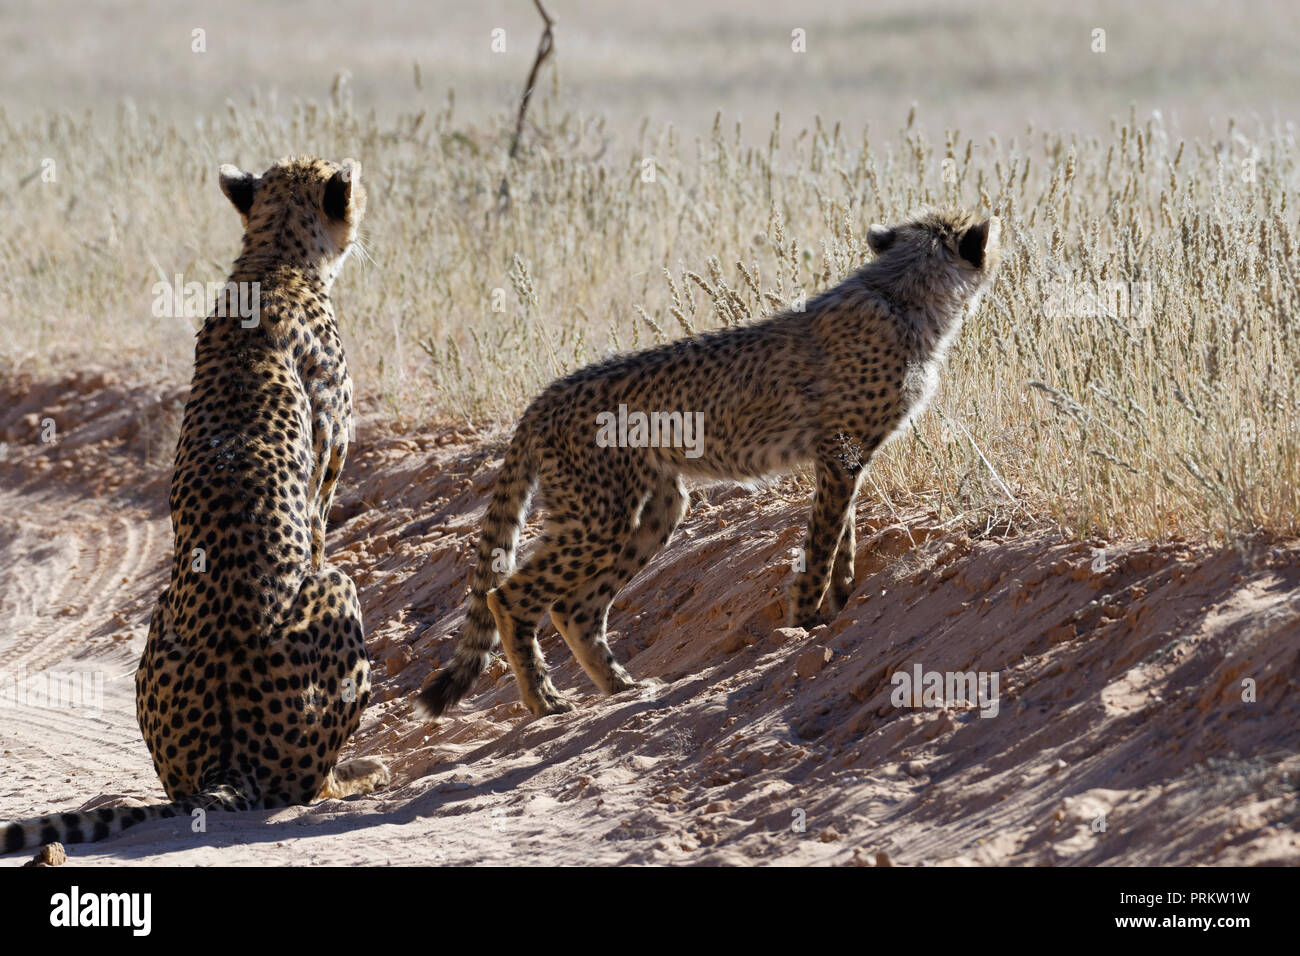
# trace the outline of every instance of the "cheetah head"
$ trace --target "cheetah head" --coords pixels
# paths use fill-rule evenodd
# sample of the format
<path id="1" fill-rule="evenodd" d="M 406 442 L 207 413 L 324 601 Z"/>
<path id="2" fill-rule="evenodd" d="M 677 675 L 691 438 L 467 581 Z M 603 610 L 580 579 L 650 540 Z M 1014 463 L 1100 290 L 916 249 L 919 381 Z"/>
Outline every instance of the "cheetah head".
<path id="1" fill-rule="evenodd" d="M 244 243 L 245 251 L 264 252 L 302 266 L 319 267 L 332 276 L 358 240 L 358 227 L 365 210 L 366 194 L 361 178 L 361 164 L 349 158 L 338 164 L 315 158 L 290 158 L 280 160 L 259 176 L 229 164 L 221 165 L 219 180 L 223 192 L 239 212 L 245 228 Z"/>
<path id="2" fill-rule="evenodd" d="M 900 275 L 929 280 L 928 285 L 963 289 L 972 295 L 993 278 L 1000 263 L 1000 219 L 995 216 L 982 220 L 965 211 L 950 210 L 928 210 L 905 222 L 891 227 L 872 225 L 867 234 L 867 242 L 881 265 Z"/>

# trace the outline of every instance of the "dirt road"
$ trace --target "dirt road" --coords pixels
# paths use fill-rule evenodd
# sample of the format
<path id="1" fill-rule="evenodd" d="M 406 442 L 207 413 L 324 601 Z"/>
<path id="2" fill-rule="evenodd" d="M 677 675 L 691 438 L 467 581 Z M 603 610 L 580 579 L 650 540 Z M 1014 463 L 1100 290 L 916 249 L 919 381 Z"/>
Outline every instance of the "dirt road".
<path id="1" fill-rule="evenodd" d="M 727 487 L 699 490 L 680 533 L 611 612 L 614 649 L 635 676 L 661 682 L 614 698 L 599 698 L 548 623 L 542 643 L 558 684 L 580 704 L 574 712 L 536 721 L 522 709 L 509 669 L 496 659 L 472 696 L 448 717 L 429 725 L 415 720 L 409 699 L 451 649 L 481 515 L 506 431 L 477 434 L 431 426 L 403 433 L 373 411 L 364 415 L 333 514 L 327 554 L 359 584 L 377 694 L 349 751 L 387 758 L 395 780 L 383 794 L 284 810 L 210 816 L 205 834 L 170 819 L 142 825 L 104 844 L 69 847 L 71 863 L 214 864 L 526 863 L 1037 864 L 1300 863 L 1296 794 L 1300 779 L 1300 542 L 1274 542 L 1217 551 L 1188 544 L 1066 542 L 1043 532 L 991 538 L 923 513 L 889 515 L 868 499 L 858 509 L 860 586 L 836 622 L 810 632 L 782 628 L 792 551 L 801 542 L 808 488 L 790 478 L 753 493 Z M 8 382 L 0 394 L 0 819 L 119 802 L 153 802 L 163 798 L 134 719 L 133 677 L 154 596 L 162 588 L 172 540 L 164 501 L 184 386 L 92 373 L 56 382 Z M 945 699 L 949 681 L 971 675 L 975 705 Z"/>

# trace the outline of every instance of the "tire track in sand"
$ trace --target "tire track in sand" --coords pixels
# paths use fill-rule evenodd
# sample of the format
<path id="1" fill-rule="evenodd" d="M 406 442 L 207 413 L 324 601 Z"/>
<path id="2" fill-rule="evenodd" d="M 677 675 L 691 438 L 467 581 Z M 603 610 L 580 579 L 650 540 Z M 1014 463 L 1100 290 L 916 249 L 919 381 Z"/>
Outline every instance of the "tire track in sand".
<path id="1" fill-rule="evenodd" d="M 74 512 L 43 504 L 34 506 L 17 495 L 0 495 L 0 571 L 0 672 L 24 668 L 31 674 L 67 658 L 81 659 L 88 650 L 139 625 L 128 612 L 145 602 L 148 574 L 165 560 L 159 540 L 165 522 L 139 515 L 97 513 L 79 501 Z"/>
<path id="2" fill-rule="evenodd" d="M 149 758 L 137 729 L 134 700 L 134 668 L 144 640 L 147 619 L 167 558 L 168 520 L 148 518 L 143 512 L 112 510 L 83 499 L 40 500 L 10 491 L 0 491 L 0 782 L 0 818 L 71 808 L 102 792 L 153 794 L 158 789 Z"/>

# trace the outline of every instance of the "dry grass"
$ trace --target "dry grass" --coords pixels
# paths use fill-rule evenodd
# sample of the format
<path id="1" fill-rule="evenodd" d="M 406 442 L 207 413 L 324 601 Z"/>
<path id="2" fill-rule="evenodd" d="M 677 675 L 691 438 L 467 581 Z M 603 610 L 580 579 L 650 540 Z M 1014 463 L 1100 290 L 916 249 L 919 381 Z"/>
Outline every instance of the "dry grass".
<path id="1" fill-rule="evenodd" d="M 1158 118 L 1131 117 L 1102 138 L 1077 139 L 1030 130 L 1013 140 L 972 140 L 954 130 L 932 143 L 909 116 L 892 133 L 824 123 L 803 131 L 771 129 L 767 147 L 753 148 L 739 128 L 719 122 L 709 136 L 682 142 L 670 127 L 613 147 L 600 122 L 537 111 L 527 148 L 509 175 L 513 200 L 504 211 L 497 202 L 509 125 L 504 114 L 478 129 L 458 124 L 450 110 L 381 121 L 353 110 L 345 82 L 326 105 L 279 111 L 254 104 L 181 126 L 122 108 L 110 123 L 55 114 L 20 121 L 0 116 L 0 158 L 33 174 L 5 186 L 0 247 L 0 372 L 146 360 L 186 378 L 196 320 L 152 317 L 153 283 L 180 273 L 188 282 L 222 280 L 237 246 L 239 223 L 215 184 L 223 160 L 258 169 L 288 151 L 361 159 L 369 187 L 368 245 L 375 262 L 350 264 L 335 293 L 358 388 L 382 396 L 395 419 L 507 420 L 550 378 L 607 354 L 770 311 L 837 280 L 867 256 L 862 237 L 869 222 L 896 220 L 922 203 L 957 202 L 1004 216 L 1004 271 L 976 321 L 967 325 L 938 398 L 912 435 L 888 447 L 875 464 L 867 491 L 900 509 L 928 504 L 954 520 L 1023 523 L 1048 521 L 1073 534 L 1223 537 L 1300 531 L 1300 328 L 1297 146 L 1292 130 L 1231 127 L 1215 142 L 1174 140 Z M 53 183 L 40 176 L 45 157 L 55 160 Z"/>

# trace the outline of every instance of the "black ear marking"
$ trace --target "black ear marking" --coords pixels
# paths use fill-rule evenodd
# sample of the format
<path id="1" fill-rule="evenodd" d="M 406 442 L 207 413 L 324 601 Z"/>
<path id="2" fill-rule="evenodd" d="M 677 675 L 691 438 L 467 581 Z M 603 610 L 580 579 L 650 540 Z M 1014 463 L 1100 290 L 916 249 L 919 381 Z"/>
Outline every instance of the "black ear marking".
<path id="1" fill-rule="evenodd" d="M 869 248 L 878 255 L 886 251 L 895 241 L 897 237 L 895 230 L 880 224 L 873 224 L 869 229 L 866 237 Z"/>
<path id="2" fill-rule="evenodd" d="M 958 248 L 960 256 L 977 269 L 983 268 L 985 254 L 985 248 L 988 236 L 989 222 L 986 221 L 978 225 L 972 227 L 961 237 Z"/>
<path id="3" fill-rule="evenodd" d="M 351 196 L 351 175 L 350 170 L 346 169 L 335 174 L 326 184 L 323 206 L 325 213 L 329 218 L 342 221 L 346 220 Z"/>
<path id="4" fill-rule="evenodd" d="M 222 191 L 242 215 L 247 216 L 253 202 L 255 187 L 259 178 L 230 164 L 223 164 L 219 171 L 219 180 Z"/>

